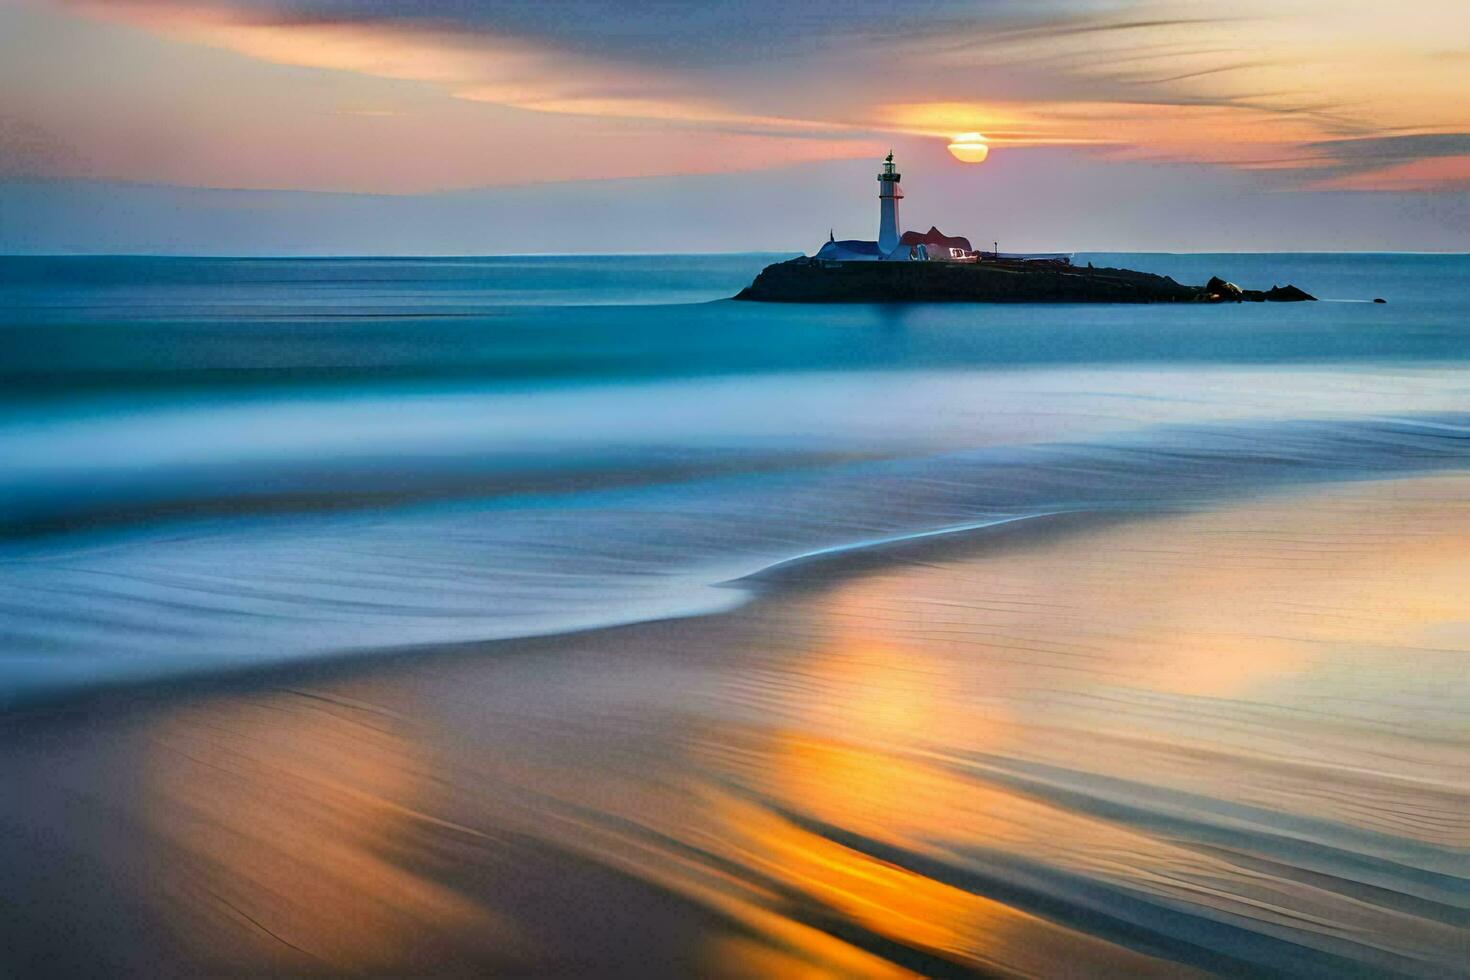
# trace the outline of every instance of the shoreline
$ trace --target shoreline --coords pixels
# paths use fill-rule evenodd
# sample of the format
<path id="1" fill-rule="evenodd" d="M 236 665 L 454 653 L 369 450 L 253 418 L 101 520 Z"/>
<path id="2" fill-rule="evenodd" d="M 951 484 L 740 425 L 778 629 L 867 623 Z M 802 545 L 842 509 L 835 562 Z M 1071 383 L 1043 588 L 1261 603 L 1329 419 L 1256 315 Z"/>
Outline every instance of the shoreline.
<path id="1" fill-rule="evenodd" d="M 833 547 L 784 559 L 737 578 L 710 583 L 708 587 L 743 591 L 746 597 L 735 606 L 530 635 L 488 639 L 342 650 L 316 657 L 230 667 L 211 672 L 126 680 L 29 698 L 0 711 L 0 731 L 54 719 L 62 722 L 91 712 L 170 703 L 177 699 L 196 699 L 348 678 L 359 672 L 393 668 L 396 663 L 432 658 L 472 658 L 533 654 L 558 645 L 649 628 L 665 628 L 673 624 L 718 619 L 805 592 L 825 588 L 849 578 L 880 572 L 897 563 L 1020 547 L 1086 527 L 1166 515 L 1172 511 L 1160 509 L 1148 511 L 1086 510 L 1026 515 Z"/>
<path id="2" fill-rule="evenodd" d="M 455 641 L 344 648 L 313 656 L 230 665 L 211 670 L 117 679 L 82 687 L 61 687 L 30 694 L 8 705 L 0 702 L 0 732 L 54 716 L 61 719 L 133 705 L 166 705 L 176 698 L 194 699 L 269 689 L 284 685 L 350 678 L 360 671 L 384 669 L 426 658 L 453 658 L 527 654 L 571 642 L 646 628 L 714 620 L 835 586 L 845 580 L 875 574 L 906 563 L 967 557 L 979 552 L 998 554 L 1111 524 L 1147 521 L 1211 506 L 1225 506 L 1253 499 L 1312 494 L 1337 485 L 1430 477 L 1441 471 L 1432 468 L 1386 476 L 1370 473 L 1342 475 L 1300 483 L 1236 488 L 1218 500 L 1184 501 L 1135 509 L 1100 506 L 1019 515 L 833 546 L 779 560 L 737 577 L 704 583 L 704 589 L 743 591 L 744 597 L 727 606 L 704 606 L 681 613 L 512 636 Z"/>
<path id="3" fill-rule="evenodd" d="M 703 583 L 704 589 L 741 591 L 746 595 L 730 605 L 693 608 L 685 612 L 504 637 L 339 649 L 317 655 L 153 676 L 126 678 L 81 687 L 61 687 L 27 695 L 10 704 L 0 703 L 0 732 L 52 716 L 63 719 L 119 706 L 165 704 L 175 699 L 207 698 L 298 683 L 327 682 L 422 659 L 532 654 L 565 643 L 653 627 L 714 620 L 838 585 L 846 580 L 876 574 L 909 562 L 964 559 L 978 553 L 999 554 L 1109 525 L 1152 521 L 1199 510 L 1236 506 L 1255 500 L 1307 497 L 1354 484 L 1429 479 L 1461 470 L 1428 466 L 1388 474 L 1370 471 L 1328 475 L 1286 484 L 1272 482 L 1233 488 L 1219 497 L 1154 503 L 1146 507 L 1092 506 L 1025 514 L 836 545 L 781 559 L 734 578 Z"/>
<path id="4" fill-rule="evenodd" d="M 11 918 L 0 930 L 18 965 L 82 966 L 68 936 L 85 931 L 89 967 L 124 973 L 497 971 L 734 976 L 801 968 L 855 976 L 1085 970 L 1091 975 L 1174 976 L 1203 971 L 1429 975 L 1445 963 L 1469 866 L 1455 849 L 1470 833 L 1442 817 L 1470 798 L 1454 773 L 1457 666 L 1463 653 L 1466 472 L 1304 487 L 1175 512 L 1095 516 L 910 541 L 883 554 L 841 553 L 784 568 L 735 611 L 535 639 L 461 645 L 307 666 L 202 687 L 149 690 L 7 722 L 0 764 L 13 791 L 0 805 Z M 1374 677 L 1374 697 L 1333 678 Z"/>

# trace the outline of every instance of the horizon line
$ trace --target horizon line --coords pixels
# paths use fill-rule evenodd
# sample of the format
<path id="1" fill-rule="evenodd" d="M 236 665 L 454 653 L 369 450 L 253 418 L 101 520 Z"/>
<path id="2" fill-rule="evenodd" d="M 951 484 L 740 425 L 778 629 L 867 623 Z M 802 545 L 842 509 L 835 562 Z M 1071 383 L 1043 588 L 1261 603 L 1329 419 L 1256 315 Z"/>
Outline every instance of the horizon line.
<path id="1" fill-rule="evenodd" d="M 0 260 L 21 259 L 58 259 L 81 258 L 211 260 L 231 261 L 349 260 L 391 261 L 396 260 L 536 258 L 699 257 L 721 257 L 808 254 L 800 250 L 775 248 L 722 251 L 591 251 L 569 252 L 386 253 L 310 252 L 291 253 L 131 252 L 0 252 Z M 1375 255 L 1470 256 L 1470 250 L 1346 249 L 1338 250 L 1306 249 L 1215 249 L 1181 250 L 1177 249 L 1080 248 L 1068 250 L 1074 255 L 1105 254 L 1199 256 L 1212 255 L 1321 255 L 1325 256 Z"/>

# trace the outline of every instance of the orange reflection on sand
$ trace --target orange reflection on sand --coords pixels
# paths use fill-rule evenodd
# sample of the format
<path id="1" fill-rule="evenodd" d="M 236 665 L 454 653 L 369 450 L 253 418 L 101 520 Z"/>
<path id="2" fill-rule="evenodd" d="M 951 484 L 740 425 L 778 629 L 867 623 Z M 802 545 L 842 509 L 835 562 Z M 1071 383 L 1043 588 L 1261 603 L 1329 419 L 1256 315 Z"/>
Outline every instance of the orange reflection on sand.
<path id="1" fill-rule="evenodd" d="M 1460 738 L 1416 691 L 1463 688 L 1464 583 L 1470 574 L 1470 513 L 1464 476 L 1344 487 L 1150 519 L 937 554 L 702 623 L 653 625 L 547 655 L 425 664 L 417 684 L 337 697 L 291 692 L 237 696 L 167 713 L 154 725 L 140 811 L 160 852 L 161 883 L 206 961 L 212 942 L 275 968 L 409 972 L 426 941 L 473 949 L 475 962 L 538 963 L 514 886 L 497 891 L 515 839 L 532 838 L 612 872 L 596 881 L 633 880 L 717 913 L 686 932 L 712 975 L 888 976 L 963 968 L 1034 974 L 1180 974 L 1184 969 L 1076 930 L 1087 920 L 1037 900 L 1036 870 L 1060 893 L 1075 882 L 1284 933 L 1312 920 L 1387 948 L 1449 949 L 1451 927 L 1320 885 L 1320 876 L 1255 870 L 1237 804 L 1456 846 Z M 464 866 L 476 867 L 478 902 L 455 890 Z M 413 728 L 404 718 L 436 718 L 438 733 Z"/>
<path id="2" fill-rule="evenodd" d="M 892 862 L 880 850 L 888 846 L 939 861 L 951 860 L 934 842 L 949 839 L 982 848 L 1001 847 L 1039 855 L 1046 830 L 1066 834 L 1074 847 L 1137 855 L 1142 848 L 1124 844 L 1127 835 L 1103 823 L 1058 811 L 1015 794 L 895 756 L 805 738 L 791 732 L 768 740 L 760 765 L 767 781 L 750 789 L 770 794 L 765 802 L 728 794 L 711 802 L 730 855 L 768 885 L 767 907 L 791 922 L 820 926 L 840 922 L 837 933 L 860 947 L 880 948 L 889 943 L 913 951 L 914 964 L 922 973 L 940 963 L 973 969 L 1042 973 L 1059 961 L 1075 964 L 1081 972 L 1147 975 L 1160 969 L 1158 962 L 990 898 L 981 892 Z M 808 950 L 813 959 L 831 960 L 833 937 Z M 874 841 L 871 854 L 856 841 Z M 858 835 L 850 843 L 837 838 L 846 834 Z"/>
<path id="3" fill-rule="evenodd" d="M 912 950 L 921 972 L 925 963 L 1041 974 L 1059 962 L 1075 963 L 1079 970 L 1147 975 L 1161 969 L 1159 962 L 988 897 L 980 891 L 895 864 L 880 851 L 887 847 L 952 866 L 962 875 L 966 863 L 948 848 L 998 849 L 1048 862 L 1080 864 L 1079 855 L 1128 867 L 1148 853 L 1153 869 L 1196 860 L 1125 829 L 959 772 L 926 754 L 935 745 L 991 752 L 1020 736 L 1004 708 L 976 709 L 970 678 L 965 677 L 964 639 L 944 636 L 944 623 L 928 619 L 935 632 L 914 632 L 886 606 L 892 598 L 892 576 L 878 576 L 845 584 L 817 600 L 813 614 L 823 637 L 782 682 L 756 675 L 751 683 L 794 719 L 788 727 L 722 731 L 707 763 L 725 771 L 741 793 L 713 793 L 708 801 L 727 855 L 769 886 L 764 905 L 790 923 L 854 923 L 860 932 L 849 941 L 872 948 L 886 943 Z M 832 954 L 829 936 L 821 946 L 807 947 L 812 958 L 826 961 Z M 923 566 L 897 573 L 908 582 L 927 575 Z M 873 841 L 873 854 L 856 843 Z"/>
<path id="4" fill-rule="evenodd" d="M 155 747 L 145 771 L 143 812 L 160 847 L 159 877 L 172 902 L 189 909 L 198 956 L 207 962 L 215 944 L 238 962 L 242 935 L 253 937 L 259 955 L 276 969 L 378 972 L 411 969 L 416 947 L 424 935 L 474 937 L 476 946 L 515 948 L 515 935 L 495 914 L 413 868 L 427 868 L 433 856 L 423 852 L 424 828 L 445 829 L 442 822 L 413 807 L 428 791 L 426 761 L 416 756 L 414 745 L 395 732 L 398 720 L 360 705 L 285 692 L 209 703 L 165 716 L 150 736 Z"/>
<path id="5" fill-rule="evenodd" d="M 1148 808 L 1150 787 L 1182 788 L 1228 804 L 1249 799 L 1279 810 L 1438 840 L 1444 833 L 1432 816 L 1452 804 L 1450 762 L 1422 744 L 1396 746 L 1394 729 L 1342 714 L 1329 726 L 1301 711 L 1338 695 L 1360 697 L 1363 670 L 1402 671 L 1400 650 L 1414 649 L 1427 680 L 1454 660 L 1430 656 L 1435 639 L 1449 651 L 1445 624 L 1461 616 L 1470 551 L 1461 522 L 1445 518 L 1465 510 L 1463 478 L 1368 484 L 1114 526 L 955 561 L 917 562 L 846 582 L 804 604 L 809 618 L 797 632 L 814 638 L 804 655 L 732 683 L 736 701 L 761 697 L 772 723 L 713 733 L 707 768 L 723 770 L 737 791 L 708 801 L 729 856 L 771 884 L 767 907 L 797 922 L 859 923 L 857 943 L 887 942 L 966 967 L 1045 974 L 1069 963 L 1080 972 L 1146 973 L 1159 963 L 986 896 L 993 854 L 1112 883 L 1139 895 L 1283 923 L 1279 908 L 1349 923 L 1381 942 L 1422 941 L 1421 926 L 1366 910 L 1294 878 L 1247 875 L 1228 856 L 1099 803 L 1118 790 Z M 1382 751 L 1416 761 L 1413 773 L 1353 771 Z M 1095 773 L 1127 781 L 1121 784 L 1088 782 Z"/>

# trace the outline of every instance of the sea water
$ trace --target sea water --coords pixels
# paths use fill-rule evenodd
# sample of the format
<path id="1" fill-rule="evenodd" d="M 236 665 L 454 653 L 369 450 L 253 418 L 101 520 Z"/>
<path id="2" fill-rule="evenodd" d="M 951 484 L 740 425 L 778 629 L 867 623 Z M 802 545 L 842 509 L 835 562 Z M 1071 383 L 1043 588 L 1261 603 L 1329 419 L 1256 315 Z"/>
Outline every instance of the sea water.
<path id="1" fill-rule="evenodd" d="M 731 608 L 748 594 L 730 583 L 803 554 L 1047 513 L 1207 508 L 1270 487 L 1462 468 L 1470 462 L 1470 257 L 1457 255 L 1078 255 L 1077 262 L 1132 267 L 1198 283 L 1215 274 L 1255 289 L 1289 281 L 1322 298 L 1318 303 L 1208 306 L 774 305 L 728 299 L 776 255 L 565 256 L 434 259 L 0 258 L 0 701 L 13 704 L 110 685 L 420 645 L 535 635 Z"/>

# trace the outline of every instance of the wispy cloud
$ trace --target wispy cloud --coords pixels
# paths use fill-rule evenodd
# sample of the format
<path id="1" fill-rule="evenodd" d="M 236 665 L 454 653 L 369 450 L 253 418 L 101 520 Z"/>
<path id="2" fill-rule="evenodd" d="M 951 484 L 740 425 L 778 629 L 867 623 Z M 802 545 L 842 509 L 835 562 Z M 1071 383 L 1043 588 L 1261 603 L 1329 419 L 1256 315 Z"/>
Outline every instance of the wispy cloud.
<path id="1" fill-rule="evenodd" d="M 1307 188 L 1317 190 L 1438 191 L 1470 190 L 1470 132 L 1455 133 L 1415 134 L 1325 141 L 1311 145 L 1310 149 L 1321 158 L 1314 167 Z"/>
<path id="2" fill-rule="evenodd" d="M 617 0 L 448 0 L 433 4 L 348 0 L 57 0 L 65 9 L 138 26 L 168 38 L 235 51 L 262 60 L 427 85 L 459 100 L 682 131 L 826 142 L 836 157 L 894 133 L 941 137 L 972 129 L 1014 146 L 1072 144 L 1124 156 L 1300 171 L 1304 181 L 1326 179 L 1436 156 L 1431 142 L 1393 144 L 1410 155 L 1373 161 L 1347 143 L 1448 136 L 1470 130 L 1464 92 L 1470 80 L 1463 42 L 1446 42 L 1463 18 L 1461 0 L 1423 0 L 1405 11 L 1352 0 L 1241 0 L 1226 7 L 1189 0 L 1094 0 L 1090 2 L 911 0 L 896 18 L 892 4 L 873 0 L 640 3 Z"/>

